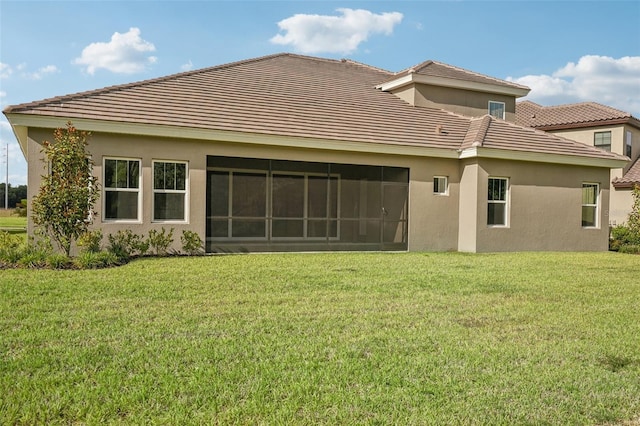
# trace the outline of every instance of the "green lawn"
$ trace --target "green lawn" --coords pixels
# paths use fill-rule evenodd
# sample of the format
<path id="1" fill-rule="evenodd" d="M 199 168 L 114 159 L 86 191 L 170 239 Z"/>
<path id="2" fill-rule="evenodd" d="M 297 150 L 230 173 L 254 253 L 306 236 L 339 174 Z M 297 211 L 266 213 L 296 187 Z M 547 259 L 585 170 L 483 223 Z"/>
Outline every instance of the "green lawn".
<path id="1" fill-rule="evenodd" d="M 640 419 L 640 256 L 611 253 L 466 254 L 358 253 L 245 255 L 190 258 L 140 259 L 120 268 L 86 271 L 0 270 L 0 424 L 150 423 L 155 424 L 468 424 L 601 425 Z"/>
<path id="2" fill-rule="evenodd" d="M 27 217 L 20 217 L 12 215 L 13 210 L 8 210 L 0 209 L 0 231 L 4 231 L 9 232 L 13 234 L 24 234 L 26 240 L 26 235 Z"/>

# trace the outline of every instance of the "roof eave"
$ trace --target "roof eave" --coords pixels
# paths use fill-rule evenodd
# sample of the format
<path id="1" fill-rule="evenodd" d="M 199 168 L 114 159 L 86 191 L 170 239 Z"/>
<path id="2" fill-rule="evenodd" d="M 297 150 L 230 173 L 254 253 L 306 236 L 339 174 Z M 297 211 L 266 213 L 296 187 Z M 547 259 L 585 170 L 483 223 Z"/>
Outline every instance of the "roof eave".
<path id="1" fill-rule="evenodd" d="M 26 149 L 27 132 L 28 128 L 54 129 L 63 127 L 71 120 L 76 128 L 91 132 L 182 139 L 265 145 L 296 148 L 371 153 L 410 156 L 448 158 L 453 159 L 459 158 L 456 149 L 424 146 L 420 144 L 405 144 L 383 143 L 367 141 L 348 141 L 310 137 L 255 133 L 151 124 L 131 123 L 124 122 L 54 116 L 43 116 L 28 114 L 11 113 L 6 115 L 14 128 L 22 128 L 25 134 L 21 137 L 24 141 Z M 22 148 L 27 160 L 26 151 Z"/>
<path id="2" fill-rule="evenodd" d="M 596 127 L 612 126 L 615 125 L 628 124 L 635 127 L 640 128 L 640 121 L 632 117 L 626 117 L 624 118 L 586 122 L 572 123 L 566 123 L 547 125 L 537 125 L 533 124 L 529 126 L 539 130 L 547 131 L 578 129 Z"/>
<path id="3" fill-rule="evenodd" d="M 375 87 L 384 91 L 392 91 L 411 84 L 427 84 L 437 86 L 492 93 L 513 96 L 517 98 L 525 96 L 530 92 L 529 88 L 520 87 L 476 82 L 448 78 L 444 77 L 428 76 L 415 73 L 410 73 L 401 77 L 381 84 Z"/>
<path id="4" fill-rule="evenodd" d="M 537 162 L 571 165 L 577 166 L 600 167 L 612 169 L 624 167 L 628 163 L 628 159 L 609 158 L 559 154 L 509 150 L 495 148 L 477 147 L 473 147 L 462 150 L 459 155 L 459 159 L 474 158 L 488 158 L 518 161 Z"/>

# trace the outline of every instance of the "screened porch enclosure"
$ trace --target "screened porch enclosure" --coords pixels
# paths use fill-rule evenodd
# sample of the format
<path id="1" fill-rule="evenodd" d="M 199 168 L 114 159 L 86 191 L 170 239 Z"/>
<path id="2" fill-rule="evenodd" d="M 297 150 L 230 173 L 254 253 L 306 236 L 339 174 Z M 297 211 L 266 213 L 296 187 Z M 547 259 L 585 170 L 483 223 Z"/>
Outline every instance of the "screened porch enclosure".
<path id="1" fill-rule="evenodd" d="M 206 247 L 208 252 L 291 251 L 340 250 L 407 250 L 408 206 L 408 188 L 409 170 L 406 168 L 243 158 L 215 156 L 207 156 Z"/>

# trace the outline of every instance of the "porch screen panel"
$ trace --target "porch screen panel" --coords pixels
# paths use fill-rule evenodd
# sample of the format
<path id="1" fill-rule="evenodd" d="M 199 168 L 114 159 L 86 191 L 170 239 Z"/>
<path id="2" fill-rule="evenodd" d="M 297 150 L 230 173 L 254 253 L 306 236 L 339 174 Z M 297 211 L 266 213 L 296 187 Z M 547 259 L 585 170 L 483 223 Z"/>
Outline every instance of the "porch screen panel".
<path id="1" fill-rule="evenodd" d="M 305 179 L 304 175 L 286 175 L 274 174 L 272 181 L 272 236 L 275 238 L 300 238 L 304 236 L 304 220 L 305 194 Z"/>
<path id="2" fill-rule="evenodd" d="M 230 188 L 230 172 L 209 172 L 209 187 L 208 192 L 209 200 L 208 207 L 209 211 L 208 213 L 209 219 L 208 223 L 209 229 L 208 235 L 215 237 L 221 237 L 225 238 L 230 236 L 229 198 Z"/>
<path id="3" fill-rule="evenodd" d="M 266 238 L 266 221 L 267 177 L 265 173 L 232 172 L 231 199 L 232 197 L 231 214 L 231 236 L 243 238 L 259 237 Z"/>
<path id="4" fill-rule="evenodd" d="M 337 238 L 338 234 L 338 177 L 314 176 L 308 176 L 308 209 L 307 236 L 310 238 Z"/>
<path id="5" fill-rule="evenodd" d="M 268 251 L 311 250 L 401 250 L 407 248 L 408 198 L 408 184 L 409 168 L 278 160 L 268 160 L 222 157 L 207 157 L 209 178 L 208 199 L 208 227 L 207 234 L 208 250 L 264 250 Z"/>

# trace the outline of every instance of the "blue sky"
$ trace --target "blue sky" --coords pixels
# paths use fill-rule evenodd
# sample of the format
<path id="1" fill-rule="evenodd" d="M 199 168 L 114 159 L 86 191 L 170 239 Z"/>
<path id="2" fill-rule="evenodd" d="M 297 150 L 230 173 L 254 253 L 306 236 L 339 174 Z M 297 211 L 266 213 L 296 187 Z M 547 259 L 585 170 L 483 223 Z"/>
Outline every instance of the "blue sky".
<path id="1" fill-rule="evenodd" d="M 0 107 L 176 73 L 279 52 L 292 52 L 330 58 L 348 58 L 392 71 L 399 71 L 430 58 L 496 77 L 515 81 L 533 88 L 527 99 L 546 105 L 594 100 L 640 116 L 640 1 L 294 1 L 48 1 L 44 2 L 0 0 Z M 12 185 L 26 184 L 26 164 L 6 119 L 0 117 L 0 181 L 4 181 L 6 163 L 4 153 L 9 145 L 9 180 Z"/>

